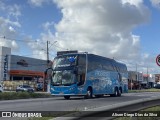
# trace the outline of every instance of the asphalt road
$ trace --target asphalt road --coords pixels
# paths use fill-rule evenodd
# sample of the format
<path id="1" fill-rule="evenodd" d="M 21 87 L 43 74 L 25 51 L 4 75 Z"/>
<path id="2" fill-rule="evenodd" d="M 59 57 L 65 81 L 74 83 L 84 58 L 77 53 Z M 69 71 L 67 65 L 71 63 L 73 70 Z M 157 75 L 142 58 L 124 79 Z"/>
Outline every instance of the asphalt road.
<path id="1" fill-rule="evenodd" d="M 14 100 L 8 100 L 0 101 L 0 111 L 79 111 L 84 110 L 101 107 L 119 103 L 124 103 L 128 101 L 132 101 L 142 99 L 160 96 L 160 93 L 158 92 L 145 92 L 141 93 L 132 93 L 122 94 L 122 96 L 120 97 L 115 97 L 105 96 L 101 98 L 85 99 L 82 97 L 71 97 L 71 99 L 70 100 L 66 100 L 62 97 L 44 98 L 32 99 Z"/>

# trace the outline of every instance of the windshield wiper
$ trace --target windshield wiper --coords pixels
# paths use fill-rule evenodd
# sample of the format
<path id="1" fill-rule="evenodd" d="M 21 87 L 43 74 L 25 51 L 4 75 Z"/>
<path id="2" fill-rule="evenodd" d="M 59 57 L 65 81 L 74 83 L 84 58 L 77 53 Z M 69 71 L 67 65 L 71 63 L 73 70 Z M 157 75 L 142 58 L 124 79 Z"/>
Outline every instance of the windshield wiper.
<path id="1" fill-rule="evenodd" d="M 62 84 L 52 83 L 53 86 L 60 86 Z"/>
<path id="2" fill-rule="evenodd" d="M 61 85 L 68 86 L 73 85 L 69 83 L 70 84 L 63 84 Z"/>

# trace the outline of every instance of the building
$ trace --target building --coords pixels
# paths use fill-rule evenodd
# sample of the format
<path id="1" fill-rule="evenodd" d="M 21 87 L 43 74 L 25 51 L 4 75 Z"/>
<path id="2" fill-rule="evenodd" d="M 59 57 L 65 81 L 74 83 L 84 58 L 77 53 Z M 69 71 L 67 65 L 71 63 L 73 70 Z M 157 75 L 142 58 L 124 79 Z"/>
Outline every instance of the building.
<path id="1" fill-rule="evenodd" d="M 156 79 L 155 75 L 151 74 L 143 74 L 143 82 L 141 83 L 144 88 L 153 88 L 156 81 Z"/>
<path id="2" fill-rule="evenodd" d="M 142 73 L 134 71 L 128 71 L 128 85 L 129 89 L 139 89 L 142 87 L 140 86 L 142 81 L 143 81 L 143 78 Z"/>
<path id="3" fill-rule="evenodd" d="M 24 84 L 26 84 L 31 85 L 31 86 L 36 88 L 37 86 L 37 84 L 43 84 L 43 90 L 47 88 L 45 87 L 47 83 L 48 82 L 44 80 L 44 73 L 47 68 L 47 64 L 46 60 L 44 60 L 32 58 L 22 56 L 14 55 L 11 54 L 11 48 L 3 47 L 4 46 L 0 47 L 0 66 L 0 83 L 3 83 L 4 87 L 4 89 L 9 90 L 15 90 L 17 85 Z"/>
<path id="4" fill-rule="evenodd" d="M 149 79 L 148 83 L 149 81 L 149 85 L 152 89 L 154 87 L 155 81 L 155 75 L 151 74 L 149 75 Z"/>
<path id="5" fill-rule="evenodd" d="M 155 74 L 155 81 L 156 83 L 160 83 L 160 74 Z"/>

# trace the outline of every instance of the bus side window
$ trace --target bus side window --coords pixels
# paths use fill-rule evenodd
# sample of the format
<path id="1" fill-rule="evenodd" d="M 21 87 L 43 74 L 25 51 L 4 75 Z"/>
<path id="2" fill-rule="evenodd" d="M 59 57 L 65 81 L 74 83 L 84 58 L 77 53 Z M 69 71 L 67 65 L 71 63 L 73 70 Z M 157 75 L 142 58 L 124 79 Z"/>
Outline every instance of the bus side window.
<path id="1" fill-rule="evenodd" d="M 122 77 L 120 73 L 118 73 L 118 79 L 121 83 L 122 80 Z"/>

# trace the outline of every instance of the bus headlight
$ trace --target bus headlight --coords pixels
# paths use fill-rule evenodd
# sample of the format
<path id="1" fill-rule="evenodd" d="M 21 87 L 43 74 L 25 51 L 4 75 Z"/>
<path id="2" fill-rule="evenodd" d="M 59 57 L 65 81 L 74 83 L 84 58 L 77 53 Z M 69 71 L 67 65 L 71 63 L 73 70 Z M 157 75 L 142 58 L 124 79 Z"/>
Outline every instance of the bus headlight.
<path id="1" fill-rule="evenodd" d="M 50 89 L 53 91 L 56 89 L 52 88 Z"/>
<path id="2" fill-rule="evenodd" d="M 72 87 L 68 90 L 72 90 L 71 91 L 75 89 L 75 87 Z"/>

